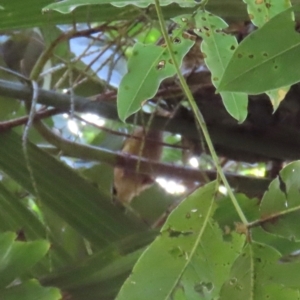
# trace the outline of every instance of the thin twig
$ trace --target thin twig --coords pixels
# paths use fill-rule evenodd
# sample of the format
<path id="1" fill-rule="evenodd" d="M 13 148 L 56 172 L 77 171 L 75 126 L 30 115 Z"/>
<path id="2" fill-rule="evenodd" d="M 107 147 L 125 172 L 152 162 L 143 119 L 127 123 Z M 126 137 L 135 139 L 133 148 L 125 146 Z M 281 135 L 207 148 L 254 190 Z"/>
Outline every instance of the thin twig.
<path id="1" fill-rule="evenodd" d="M 6 121 L 0 122 L 0 132 L 12 129 L 12 128 L 26 124 L 28 121 L 28 116 L 23 116 L 25 117 L 22 117 Z M 36 113 L 33 120 L 38 120 L 52 116 L 62 112 L 64 112 L 56 108 L 51 109 L 43 110 L 36 112 Z"/>
<path id="2" fill-rule="evenodd" d="M 243 224 L 247 225 L 248 223 L 247 219 L 242 210 L 228 182 L 220 165 L 218 157 L 215 150 L 211 139 L 203 116 L 199 109 L 191 92 L 181 72 L 177 61 L 173 51 L 170 39 L 167 32 L 162 12 L 160 5 L 159 0 L 155 0 L 155 5 L 162 33 L 164 37 L 169 52 L 177 74 L 183 90 L 190 104 L 196 120 L 201 128 L 208 147 L 215 164 L 217 170 L 227 190 L 229 196 Z"/>

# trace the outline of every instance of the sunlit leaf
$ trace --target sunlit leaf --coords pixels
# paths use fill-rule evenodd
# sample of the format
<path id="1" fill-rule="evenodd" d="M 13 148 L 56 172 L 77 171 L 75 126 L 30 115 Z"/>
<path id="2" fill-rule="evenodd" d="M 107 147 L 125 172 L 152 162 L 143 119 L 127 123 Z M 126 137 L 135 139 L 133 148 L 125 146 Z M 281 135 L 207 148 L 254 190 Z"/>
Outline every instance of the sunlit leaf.
<path id="1" fill-rule="evenodd" d="M 262 27 L 245 38 L 236 50 L 226 69 L 219 86 L 219 91 L 225 91 L 244 92 L 252 94 L 257 94 L 261 93 L 293 84 L 300 80 L 300 73 L 294 67 L 299 63 L 300 57 L 300 35 L 295 30 L 295 22 L 293 21 L 291 8 L 284 12 L 274 17 Z"/>
<path id="2" fill-rule="evenodd" d="M 19 242 L 14 241 L 17 236 L 13 233 L 5 233 L 0 235 L 0 289 L 5 287 L 33 266 L 46 254 L 49 249 L 50 245 L 47 241 Z"/>
<path id="3" fill-rule="evenodd" d="M 238 45 L 235 36 L 224 34 L 221 30 L 226 28 L 228 25 L 220 18 L 211 14 L 211 13 L 204 11 L 200 11 L 195 15 L 196 27 L 196 33 L 203 38 L 201 45 L 201 50 L 203 53 L 205 58 L 205 62 L 212 74 L 212 82 L 217 89 L 221 79 L 227 65 Z M 244 121 L 247 115 L 247 111 L 248 99 L 246 94 L 226 92 L 221 92 L 221 96 L 225 107 L 229 114 L 240 122 Z"/>
<path id="4" fill-rule="evenodd" d="M 123 78 L 119 87 L 117 103 L 118 107 L 118 113 L 121 120 L 125 121 L 127 117 L 138 111 L 141 107 L 143 102 L 153 97 L 163 79 L 173 76 L 176 72 L 174 65 L 166 47 L 148 44 L 147 45 L 138 43 L 133 47 L 133 54 L 130 58 L 128 64 L 128 73 Z M 184 56 L 192 46 L 194 42 L 188 39 L 187 39 L 177 37 L 173 39 L 172 48 L 177 61 L 180 65 Z"/>

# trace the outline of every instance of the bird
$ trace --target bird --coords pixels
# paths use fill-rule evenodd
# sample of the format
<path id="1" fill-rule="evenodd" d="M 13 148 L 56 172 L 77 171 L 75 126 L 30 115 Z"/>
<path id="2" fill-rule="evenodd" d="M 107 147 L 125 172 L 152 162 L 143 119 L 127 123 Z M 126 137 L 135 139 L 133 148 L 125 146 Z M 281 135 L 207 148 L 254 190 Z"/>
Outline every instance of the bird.
<path id="1" fill-rule="evenodd" d="M 160 131 L 151 129 L 147 130 L 144 128 L 138 127 L 133 131 L 132 135 L 125 140 L 123 147 L 121 151 L 122 153 L 135 156 L 139 156 L 150 161 L 160 161 L 163 148 L 162 144 L 163 138 L 163 133 Z M 151 175 L 139 174 L 138 170 L 134 171 L 119 167 L 114 167 L 114 200 L 116 200 L 125 206 L 131 203 L 132 199 L 151 186 L 156 181 Z"/>

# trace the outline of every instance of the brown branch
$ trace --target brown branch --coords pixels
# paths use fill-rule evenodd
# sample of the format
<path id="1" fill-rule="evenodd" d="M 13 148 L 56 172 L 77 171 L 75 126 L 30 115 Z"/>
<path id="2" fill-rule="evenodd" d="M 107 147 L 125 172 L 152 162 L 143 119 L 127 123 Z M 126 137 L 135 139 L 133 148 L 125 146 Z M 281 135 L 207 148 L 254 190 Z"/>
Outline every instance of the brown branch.
<path id="1" fill-rule="evenodd" d="M 26 124 L 28 121 L 28 116 L 23 116 L 25 117 L 22 117 L 6 121 L 0 122 L 0 132 L 11 129 L 18 126 Z M 56 108 L 52 108 L 54 109 L 49 109 L 40 111 L 35 114 L 34 119 L 34 120 L 38 120 L 42 119 L 61 113 L 62 111 Z"/>
<path id="2" fill-rule="evenodd" d="M 127 170 L 144 174 L 148 174 L 154 177 L 158 177 L 161 176 L 178 180 L 197 182 L 206 182 L 206 176 L 211 180 L 216 179 L 216 172 L 209 170 L 202 170 L 186 167 L 178 166 L 170 163 L 156 162 L 151 161 L 135 156 L 124 153 L 111 151 L 103 148 L 83 145 L 68 141 L 69 147 L 62 147 L 58 148 L 48 147 L 42 147 L 42 149 L 53 155 L 60 155 L 96 161 L 103 162 L 112 166 L 118 166 Z M 237 191 L 245 193 L 251 197 L 260 197 L 267 188 L 270 182 L 269 179 L 242 176 L 230 173 L 226 173 L 229 182 L 233 188 Z"/>
<path id="3" fill-rule="evenodd" d="M 282 124 L 268 126 L 262 130 L 253 129 L 240 125 L 232 125 L 232 121 L 228 126 L 222 122 L 222 115 L 213 117 L 219 121 L 212 124 L 208 123 L 209 132 L 218 153 L 236 160 L 249 161 L 256 161 L 277 159 L 282 160 L 295 160 L 300 158 L 300 133 L 296 128 L 285 126 Z M 170 119 L 162 117 L 155 117 L 150 128 L 158 129 L 180 134 L 188 138 L 199 140 L 199 135 L 193 120 L 181 116 Z M 88 112 L 96 114 L 104 118 L 118 120 L 118 117 L 115 104 L 104 101 L 93 101 L 87 98 L 76 96 L 74 98 L 76 112 Z M 69 111 L 70 107 L 70 96 L 65 94 L 39 89 L 38 103 L 57 108 L 64 111 Z M 30 87 L 17 83 L 0 80 L 0 95 L 30 101 L 32 97 L 32 92 Z M 133 117 L 128 119 L 128 123 L 136 121 L 138 125 L 148 121 L 149 116 L 138 114 L 135 119 Z M 286 100 L 282 104 L 289 103 L 289 100 L 295 101 L 293 98 L 297 99 L 297 93 L 289 93 Z M 219 110 L 219 106 L 215 110 Z"/>
<path id="4" fill-rule="evenodd" d="M 101 130 L 109 133 L 116 136 L 120 136 L 124 138 L 129 138 L 138 140 L 142 140 L 142 138 L 135 136 L 129 133 L 126 133 L 118 131 L 108 128 L 105 126 L 98 125 L 85 119 L 80 116 L 76 114 L 75 113 L 74 117 L 79 120 L 83 122 Z M 189 148 L 183 146 L 172 144 L 161 142 L 156 141 L 158 140 L 152 140 L 146 137 L 146 140 L 151 140 L 152 143 L 162 145 L 162 146 L 171 148 L 185 150 L 189 150 Z"/>
<path id="5" fill-rule="evenodd" d="M 106 149 L 102 149 L 73 143 L 68 141 L 68 147 L 64 148 L 60 145 L 56 145 L 50 137 L 50 143 L 55 145 L 62 150 L 65 155 L 109 163 L 111 165 L 116 165 L 127 168 L 132 170 L 136 170 L 138 164 L 140 172 L 149 173 L 155 176 L 163 175 L 161 176 L 198 181 L 203 181 L 203 173 L 195 169 L 176 166 L 171 164 L 155 163 L 150 163 L 141 159 L 119 153 L 118 155 Z M 115 105 L 111 103 L 91 101 L 91 100 L 83 97 L 75 96 L 75 111 L 97 113 L 101 116 L 112 119 L 118 119 Z M 239 176 L 228 173 L 229 182 L 238 190 L 256 195 L 260 195 L 267 187 L 270 181 L 253 178 Z M 165 128 L 166 118 L 155 118 L 153 125 L 156 128 L 164 128 L 170 131 L 183 134 L 194 137 L 198 136 L 197 130 L 195 129 L 194 124 L 183 119 L 172 119 L 166 128 Z M 61 111 L 69 111 L 70 105 L 70 96 L 50 91 L 39 89 L 38 102 L 42 104 L 55 107 Z M 30 87 L 17 83 L 0 80 L 0 94 L 18 99 L 23 99 L 29 102 L 32 97 L 32 92 Z M 214 179 L 216 175 L 215 172 L 207 171 L 207 174 L 210 179 Z M 236 137 L 230 135 L 229 137 L 233 139 Z M 243 137 L 247 140 L 247 135 Z"/>
<path id="6" fill-rule="evenodd" d="M 294 206 L 296 207 L 292 207 L 285 210 L 274 213 L 271 214 L 260 219 L 254 221 L 248 224 L 247 227 L 248 229 L 263 225 L 265 223 L 270 222 L 274 222 L 281 217 L 285 216 L 285 215 L 293 213 L 300 210 L 300 206 Z"/>

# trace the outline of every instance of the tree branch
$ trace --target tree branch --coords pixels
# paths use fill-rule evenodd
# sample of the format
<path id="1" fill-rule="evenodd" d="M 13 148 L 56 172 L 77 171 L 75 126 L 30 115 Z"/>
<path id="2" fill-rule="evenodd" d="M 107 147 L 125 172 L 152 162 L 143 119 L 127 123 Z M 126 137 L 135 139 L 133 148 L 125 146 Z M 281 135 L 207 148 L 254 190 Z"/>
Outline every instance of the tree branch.
<path id="1" fill-rule="evenodd" d="M 118 153 L 102 148 L 79 144 L 62 138 L 51 131 L 46 130 L 43 135 L 49 142 L 57 147 L 57 151 L 65 155 L 78 158 L 103 162 L 113 166 L 123 167 L 129 170 L 136 171 L 138 165 L 139 173 L 150 174 L 153 176 L 165 176 L 169 178 L 182 179 L 201 182 L 205 181 L 204 175 L 203 171 L 187 167 L 175 166 L 171 164 L 158 162 L 150 162 L 144 159 L 138 157 L 130 156 L 126 154 Z M 260 179 L 235 175 L 233 174 L 226 174 L 231 185 L 238 190 L 246 193 L 251 196 L 260 195 L 267 187 L 270 181 L 266 179 Z M 109 103 L 92 101 L 83 97 L 75 96 L 75 110 L 81 112 L 88 112 L 97 113 L 105 118 L 117 119 L 117 115 L 115 106 Z M 38 96 L 38 103 L 50 106 L 54 106 L 61 111 L 68 111 L 70 106 L 70 96 L 40 89 Z M 31 88 L 25 85 L 0 80 L 0 95 L 16 98 L 21 98 L 28 102 L 31 100 Z M 182 128 L 182 123 L 179 128 L 172 119 L 170 124 L 166 129 L 173 129 L 175 133 Z M 167 121 L 163 118 L 159 118 L 154 121 L 154 126 L 160 128 L 161 124 Z M 206 171 L 207 176 L 212 180 L 216 178 L 216 173 L 213 171 Z M 185 129 L 191 128 L 192 124 L 182 120 L 185 124 Z"/>
<path id="2" fill-rule="evenodd" d="M 0 132 L 3 131 L 8 130 L 21 125 L 25 125 L 28 121 L 28 117 L 27 116 L 23 116 L 25 117 L 22 117 L 6 121 L 0 122 Z M 34 119 L 35 120 L 39 120 L 45 118 L 61 113 L 61 111 L 55 108 L 51 109 L 50 109 L 39 111 L 35 114 Z"/>
<path id="3" fill-rule="evenodd" d="M 41 147 L 40 148 L 53 155 L 60 155 L 101 162 L 103 162 L 112 166 L 118 166 L 124 168 L 127 170 L 136 171 L 138 167 L 138 173 L 145 174 L 149 174 L 154 177 L 162 176 L 165 177 L 179 180 L 199 182 L 206 182 L 206 176 L 211 180 L 216 179 L 216 171 L 207 170 L 203 171 L 189 167 L 176 166 L 170 163 L 154 162 L 139 157 L 117 152 L 111 151 L 103 148 L 83 145 L 72 142 L 69 142 L 69 147 L 64 147 L 64 149 L 55 148 L 51 146 Z M 270 183 L 269 179 L 237 175 L 232 173 L 225 173 L 231 186 L 237 191 L 245 193 L 249 196 L 253 197 L 257 196 L 260 197 L 267 188 Z"/>
<path id="4" fill-rule="evenodd" d="M 219 154 L 224 155 L 236 160 L 253 161 L 270 160 L 274 159 L 283 160 L 295 160 L 300 158 L 300 135 L 298 130 L 292 127 L 281 125 L 271 126 L 267 127 L 262 131 L 247 129 L 242 129 L 241 125 L 227 126 L 218 118 L 218 122 L 212 123 L 208 123 L 208 128 L 214 144 Z M 175 117 L 171 119 L 160 117 L 155 117 L 150 127 L 180 134 L 192 139 L 199 139 L 199 134 L 192 119 L 180 117 Z M 76 96 L 74 97 L 75 111 L 80 112 L 93 113 L 108 119 L 118 120 L 118 117 L 115 104 L 104 101 L 93 101 L 87 98 Z M 70 111 L 70 96 L 65 94 L 39 89 L 38 103 L 53 107 L 65 112 Z M 25 85 L 8 81 L 0 80 L 0 95 L 17 99 L 23 99 L 28 102 L 31 101 L 32 95 L 31 88 Z M 128 122 L 136 121 L 138 125 L 147 122 L 148 115 L 138 116 L 129 118 Z M 284 102 L 288 103 L 288 98 Z M 290 96 L 295 98 L 295 95 Z"/>

